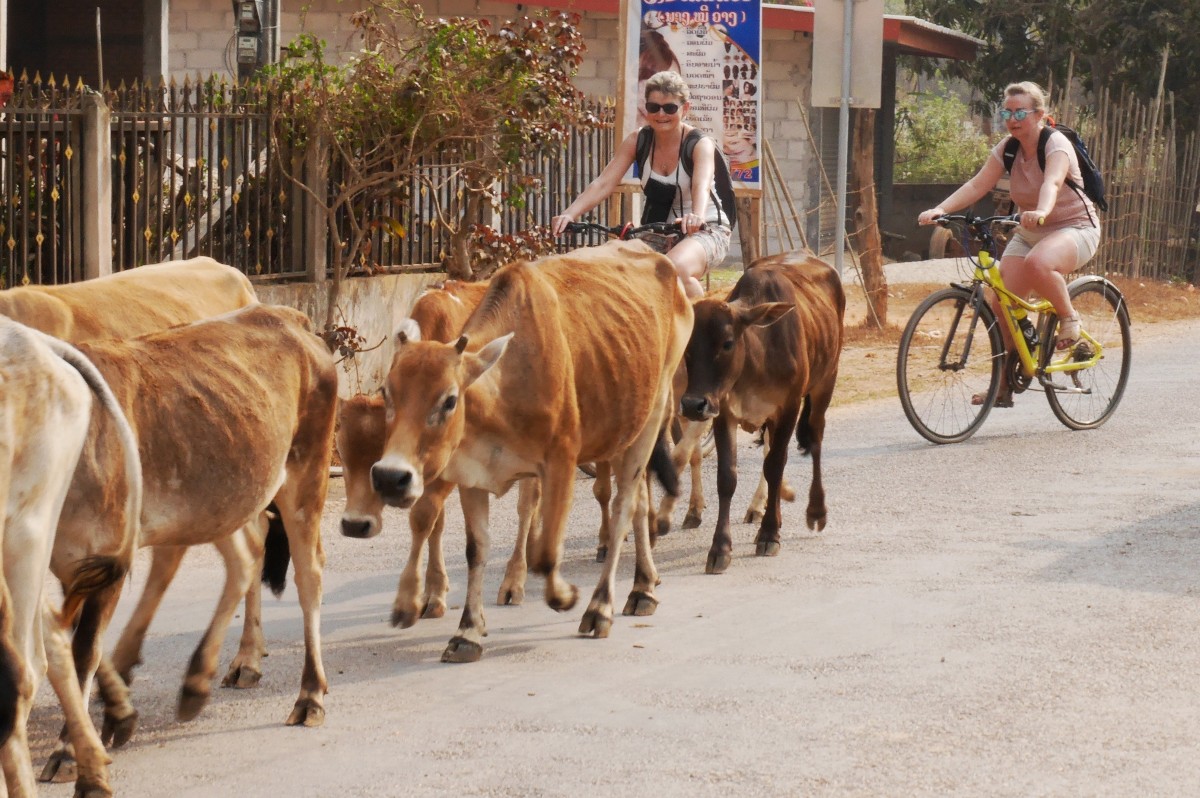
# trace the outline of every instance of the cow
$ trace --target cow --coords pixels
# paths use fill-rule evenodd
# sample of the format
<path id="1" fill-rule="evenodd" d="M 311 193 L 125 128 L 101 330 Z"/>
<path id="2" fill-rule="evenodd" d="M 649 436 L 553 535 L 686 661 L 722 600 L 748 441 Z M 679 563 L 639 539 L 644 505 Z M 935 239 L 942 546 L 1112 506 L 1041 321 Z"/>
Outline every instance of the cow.
<path id="1" fill-rule="evenodd" d="M 681 413 L 692 422 L 713 419 L 718 461 L 718 519 L 705 569 L 710 575 L 724 572 L 731 562 L 732 544 L 729 528 L 730 502 L 737 483 L 735 434 L 738 424 L 763 429 L 767 449 L 762 470 L 767 488 L 766 504 L 756 539 L 756 555 L 775 556 L 780 550 L 780 489 L 787 458 L 787 442 L 794 431 L 801 451 L 811 455 L 814 468 L 805 520 L 809 529 L 822 530 L 828 517 L 819 464 L 826 414 L 835 386 L 841 349 L 845 299 L 837 272 L 807 253 L 794 252 L 759 258 L 748 267 L 725 299 L 709 298 L 695 304 L 695 325 L 686 351 L 687 387 L 681 399 Z"/>
<path id="2" fill-rule="evenodd" d="M 332 357 L 302 313 L 288 308 L 255 304 L 225 315 L 128 340 L 99 341 L 79 346 L 106 378 L 136 434 L 145 478 L 141 545 L 155 547 L 155 559 L 163 561 L 168 582 L 188 545 L 214 543 L 226 563 L 226 581 L 216 612 L 189 665 L 178 706 L 179 719 L 188 720 L 200 711 L 210 694 L 221 642 L 239 601 L 250 586 L 251 570 L 261 552 L 264 510 L 274 502 L 286 530 L 304 622 L 306 655 L 299 697 L 286 722 L 316 726 L 324 719 L 323 698 L 327 685 L 320 654 L 319 613 L 323 559 L 319 522 L 326 494 L 338 380 Z M 108 426 L 93 419 L 93 429 L 60 520 L 51 565 L 55 573 L 106 542 L 94 522 L 107 511 L 112 471 Z M 127 733 L 133 716 L 125 686 L 140 657 L 140 647 L 164 586 L 149 583 L 109 662 L 101 662 L 97 678 L 105 705 L 105 740 Z M 238 666 L 258 668 L 259 651 L 250 651 Z M 93 606 L 93 614 L 109 613 L 110 607 Z"/>
<path id="3" fill-rule="evenodd" d="M 0 510 L 0 545 L 4 554 L 0 588 L 0 713 L 4 720 L 5 739 L 0 755 L 9 796 L 31 796 L 37 794 L 27 742 L 26 725 L 39 676 L 46 671 L 67 719 L 66 735 L 78 757 L 76 795 L 108 796 L 107 755 L 90 718 L 71 659 L 67 630 L 86 597 L 120 583 L 130 568 L 138 537 L 142 481 L 136 441 L 117 403 L 101 375 L 84 356 L 67 344 L 0 316 Z M 62 613 L 52 610 L 44 585 L 58 519 L 87 438 L 93 408 L 106 416 L 115 436 L 111 453 L 111 551 L 70 562 Z"/>
<path id="4" fill-rule="evenodd" d="M 549 607 L 566 612 L 576 604 L 579 590 L 561 577 L 559 567 L 565 523 L 572 499 L 575 466 L 582 462 L 608 461 L 615 469 L 617 488 L 606 568 L 580 623 L 579 634 L 607 637 L 612 626 L 612 599 L 621 541 L 632 526 L 637 546 L 637 568 L 625 614 L 651 615 L 658 604 L 654 591 L 657 579 L 645 516 L 649 501 L 642 478 L 649 461 L 670 483 L 670 463 L 661 434 L 672 380 L 691 330 L 692 311 L 669 261 L 640 242 L 616 242 L 506 266 L 495 274 L 482 301 L 453 345 L 420 340 L 419 328 L 408 320 L 397 334 L 397 350 L 384 385 L 387 427 L 384 455 L 372 468 L 372 483 L 388 505 L 409 509 L 415 547 L 425 540 L 448 493 L 457 484 L 467 524 L 468 589 L 461 624 L 442 655 L 443 662 L 465 662 L 479 660 L 486 631 L 481 602 L 488 538 L 488 493 L 501 495 L 521 477 L 540 478 L 542 531 L 529 545 L 531 570 L 546 577 L 545 597 Z M 402 582 L 392 609 L 393 625 L 412 625 L 419 612 L 419 595 Z"/>

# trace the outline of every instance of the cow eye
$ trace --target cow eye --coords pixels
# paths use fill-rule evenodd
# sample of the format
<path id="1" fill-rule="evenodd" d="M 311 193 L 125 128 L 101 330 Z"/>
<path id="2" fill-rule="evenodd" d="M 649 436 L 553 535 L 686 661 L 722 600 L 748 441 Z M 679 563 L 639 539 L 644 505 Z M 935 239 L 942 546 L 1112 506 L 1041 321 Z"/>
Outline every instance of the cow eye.
<path id="1" fill-rule="evenodd" d="M 453 411 L 457 404 L 457 395 L 449 395 L 444 401 L 442 407 L 442 413 L 449 413 Z"/>
<path id="2" fill-rule="evenodd" d="M 722 345 L 722 349 L 727 352 L 732 350 L 734 347 L 734 340 L 731 338 L 724 341 Z"/>

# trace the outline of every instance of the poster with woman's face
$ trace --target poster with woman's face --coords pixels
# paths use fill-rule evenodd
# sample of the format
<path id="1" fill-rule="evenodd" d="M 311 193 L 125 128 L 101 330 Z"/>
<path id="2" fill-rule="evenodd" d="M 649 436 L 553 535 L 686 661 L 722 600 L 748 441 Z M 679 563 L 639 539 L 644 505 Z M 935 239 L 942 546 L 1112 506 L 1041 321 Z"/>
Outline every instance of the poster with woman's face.
<path id="1" fill-rule="evenodd" d="M 690 88 L 690 106 L 685 121 L 711 135 L 722 145 L 735 183 L 747 188 L 760 188 L 759 135 L 761 116 L 761 1 L 733 2 L 726 0 L 636 0 L 629 13 L 629 50 L 626 54 L 626 84 L 632 91 L 625 99 L 625 117 L 630 128 L 621 132 L 622 138 L 647 123 L 645 112 L 645 82 L 655 73 L 668 70 L 678 72 Z"/>

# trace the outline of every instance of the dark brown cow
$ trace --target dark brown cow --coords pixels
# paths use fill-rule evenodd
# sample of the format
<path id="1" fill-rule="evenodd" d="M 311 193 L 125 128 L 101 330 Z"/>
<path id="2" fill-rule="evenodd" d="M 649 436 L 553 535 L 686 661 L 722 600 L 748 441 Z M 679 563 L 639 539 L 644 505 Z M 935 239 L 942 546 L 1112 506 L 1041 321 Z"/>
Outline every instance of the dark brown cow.
<path id="1" fill-rule="evenodd" d="M 108 381 L 136 434 L 144 473 L 142 544 L 173 554 L 165 574 L 169 582 L 186 546 L 213 542 L 225 560 L 227 579 L 213 620 L 192 659 L 180 698 L 179 717 L 192 718 L 208 699 L 222 639 L 238 603 L 249 587 L 263 533 L 240 535 L 238 529 L 260 525 L 267 503 L 275 502 L 282 516 L 295 568 L 295 581 L 304 616 L 306 655 L 300 695 L 287 722 L 317 725 L 323 721 L 326 684 L 320 653 L 319 614 L 323 557 L 319 525 L 328 480 L 328 458 L 336 407 L 337 375 L 330 353 L 313 333 L 305 315 L 285 307 L 254 305 L 237 312 L 125 341 L 104 341 L 80 346 Z M 51 566 L 55 573 L 99 547 L 109 548 L 97 519 L 109 512 L 113 473 L 110 429 L 96 418 L 60 520 Z M 102 664 L 98 679 L 106 705 L 106 737 L 134 715 L 118 673 L 129 673 L 139 660 L 141 642 L 156 607 L 161 586 L 149 585 L 115 649 L 111 665 Z"/>
<path id="2" fill-rule="evenodd" d="M 385 385 L 388 433 L 384 456 L 372 470 L 373 483 L 389 505 L 409 507 L 415 545 L 426 538 L 448 493 L 457 484 L 467 522 L 468 589 L 461 625 L 442 657 L 446 661 L 478 660 L 485 631 L 481 601 L 488 535 L 488 493 L 502 494 L 517 480 L 534 475 L 541 479 L 542 532 L 529 546 L 532 569 L 546 577 L 546 600 L 552 608 L 563 610 L 573 607 L 579 593 L 558 572 L 563 532 L 572 497 L 575 466 L 581 462 L 613 462 L 618 484 L 608 562 L 580 627 L 580 633 L 606 637 L 611 626 L 615 575 L 622 537 L 633 526 L 638 554 L 634 588 L 624 612 L 649 615 L 658 603 L 653 591 L 657 580 L 644 516 L 649 504 L 642 477 L 665 418 L 671 381 L 691 330 L 692 313 L 669 261 L 641 244 L 620 242 L 501 268 L 456 345 L 414 340 L 419 331 L 407 323 L 398 335 L 399 346 Z M 401 584 L 393 610 L 394 624 L 414 623 L 419 610 L 418 596 Z"/>
<path id="3" fill-rule="evenodd" d="M 774 556 L 780 550 L 780 488 L 787 457 L 787 443 L 794 430 L 800 449 L 813 457 L 813 474 L 807 510 L 808 528 L 819 530 L 825 527 L 827 511 L 820 470 L 820 454 L 826 414 L 834 390 L 841 348 L 845 299 L 840 279 L 833 269 L 806 253 L 786 253 L 756 260 L 744 273 L 725 300 L 705 299 L 695 305 L 695 325 L 685 358 L 689 384 L 680 404 L 683 415 L 694 421 L 713 418 L 718 457 L 718 520 L 706 567 L 707 573 L 721 573 L 728 567 L 733 551 L 729 528 L 730 502 L 737 483 L 735 435 L 738 424 L 764 429 L 768 446 L 762 473 L 768 485 L 766 507 L 756 539 L 756 554 Z"/>

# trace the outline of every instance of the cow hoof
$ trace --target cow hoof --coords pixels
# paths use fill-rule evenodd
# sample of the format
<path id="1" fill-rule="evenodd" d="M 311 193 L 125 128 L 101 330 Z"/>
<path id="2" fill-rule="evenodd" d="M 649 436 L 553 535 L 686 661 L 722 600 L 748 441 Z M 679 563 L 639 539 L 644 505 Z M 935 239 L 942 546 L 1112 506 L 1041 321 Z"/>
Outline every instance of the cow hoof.
<path id="1" fill-rule="evenodd" d="M 744 518 L 744 523 L 749 524 L 760 522 L 763 516 L 761 511 L 753 509 L 749 509 Z"/>
<path id="2" fill-rule="evenodd" d="M 202 711 L 209 698 L 209 693 L 198 691 L 186 685 L 181 688 L 177 712 L 177 719 L 182 722 L 192 721 Z"/>
<path id="3" fill-rule="evenodd" d="M 596 562 L 602 564 L 607 560 L 608 546 L 598 546 L 596 554 Z"/>
<path id="4" fill-rule="evenodd" d="M 623 610 L 623 614 L 627 616 L 649 616 L 654 614 L 657 608 L 659 602 L 654 596 L 641 591 L 633 591 L 629 596 L 626 604 Z"/>
<path id="5" fill-rule="evenodd" d="M 507 587 L 502 586 L 497 597 L 497 604 L 502 606 L 506 605 L 517 606 L 522 605 L 525 593 L 524 588 L 519 586 Z"/>
<path id="6" fill-rule="evenodd" d="M 126 744 L 132 737 L 137 727 L 139 714 L 135 711 L 123 718 L 118 718 L 106 711 L 103 720 L 101 738 L 104 744 L 113 748 L 119 748 Z"/>
<path id="7" fill-rule="evenodd" d="M 684 519 L 681 526 L 682 529 L 692 529 L 699 528 L 702 520 L 701 515 L 698 513 L 689 512 Z"/>
<path id="8" fill-rule="evenodd" d="M 247 665 L 247 666 L 233 666 L 222 681 L 222 687 L 227 688 L 248 689 L 253 688 L 258 686 L 262 677 L 262 672 Z"/>
<path id="9" fill-rule="evenodd" d="M 790 502 L 794 502 L 796 497 L 795 490 L 788 485 L 784 484 L 780 486 L 780 497 L 783 501 Z"/>
<path id="10" fill-rule="evenodd" d="M 301 725 L 311 728 L 323 725 L 325 718 L 325 710 L 321 704 L 308 696 L 297 700 L 285 724 L 291 726 Z"/>
<path id="11" fill-rule="evenodd" d="M 446 607 L 444 602 L 439 599 L 427 601 L 422 610 L 420 617 L 423 619 L 431 619 L 442 618 L 445 614 Z"/>
<path id="12" fill-rule="evenodd" d="M 761 541 L 756 543 L 756 556 L 777 557 L 780 552 L 781 545 L 779 541 Z"/>
<path id="13" fill-rule="evenodd" d="M 726 552 L 718 552 L 710 551 L 707 559 L 706 568 L 706 573 L 711 575 L 724 573 L 728 568 L 731 563 L 731 554 Z"/>
<path id="14" fill-rule="evenodd" d="M 111 798 L 113 795 L 111 788 L 105 783 L 101 781 L 94 781 L 86 779 L 81 779 L 76 782 L 74 794 L 74 798 Z"/>
<path id="15" fill-rule="evenodd" d="M 468 663 L 480 661 L 483 650 L 480 644 L 457 635 L 451 640 L 442 654 L 441 661 L 445 663 Z"/>
<path id="16" fill-rule="evenodd" d="M 666 536 L 671 530 L 670 518 L 658 518 L 656 524 L 655 531 L 657 536 L 660 537 Z"/>
<path id="17" fill-rule="evenodd" d="M 418 619 L 418 614 L 411 610 L 406 610 L 393 609 L 391 617 L 391 625 L 394 627 L 407 629 L 413 626 Z"/>
<path id="18" fill-rule="evenodd" d="M 547 605 L 552 609 L 559 612 L 563 612 L 571 610 L 577 602 L 579 593 L 578 588 L 573 585 L 568 585 L 570 592 L 566 598 L 556 595 L 547 597 Z"/>
<path id="19" fill-rule="evenodd" d="M 71 753 L 65 750 L 57 750 L 49 757 L 39 777 L 39 781 L 46 783 L 54 782 L 61 783 L 74 782 L 77 778 L 77 764 Z"/>
<path id="20" fill-rule="evenodd" d="M 598 639 L 608 637 L 612 624 L 612 617 L 598 609 L 590 609 L 584 614 L 579 627 L 579 634 L 586 636 L 590 635 Z"/>
<path id="21" fill-rule="evenodd" d="M 826 515 L 822 514 L 818 516 L 809 516 L 807 519 L 807 525 L 810 530 L 820 532 L 826 527 Z"/>

